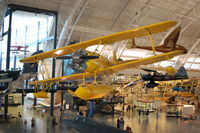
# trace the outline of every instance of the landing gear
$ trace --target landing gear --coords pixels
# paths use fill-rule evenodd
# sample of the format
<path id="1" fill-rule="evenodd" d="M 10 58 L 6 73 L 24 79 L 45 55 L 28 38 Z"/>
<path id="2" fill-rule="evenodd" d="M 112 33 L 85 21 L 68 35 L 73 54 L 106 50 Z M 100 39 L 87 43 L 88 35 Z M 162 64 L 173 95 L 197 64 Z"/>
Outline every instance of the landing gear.
<path id="1" fill-rule="evenodd" d="M 150 81 L 146 84 L 147 89 L 148 88 L 153 88 L 159 85 L 159 83 L 157 83 L 153 80 L 152 80 Z"/>

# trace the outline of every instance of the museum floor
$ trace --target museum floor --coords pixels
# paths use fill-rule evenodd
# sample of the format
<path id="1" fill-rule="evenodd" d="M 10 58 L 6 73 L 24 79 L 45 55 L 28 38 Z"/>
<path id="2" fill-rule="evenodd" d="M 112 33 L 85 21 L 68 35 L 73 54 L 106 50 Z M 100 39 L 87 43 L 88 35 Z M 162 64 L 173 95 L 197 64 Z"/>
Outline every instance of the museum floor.
<path id="1" fill-rule="evenodd" d="M 0 133 L 54 133 L 78 133 L 78 131 L 70 127 L 70 126 L 64 121 L 75 116 L 77 114 L 74 112 L 64 112 L 63 114 L 62 121 L 63 122 L 59 123 L 59 116 L 60 114 L 58 110 L 55 111 L 55 114 L 57 117 L 58 124 L 54 126 L 47 126 L 47 118 L 46 114 L 42 115 L 40 111 L 28 111 L 26 107 L 20 106 L 22 107 L 13 107 L 9 108 L 9 112 L 13 115 L 17 116 L 18 111 L 22 112 L 23 119 L 26 118 L 28 122 L 27 127 L 24 126 L 19 120 L 15 119 L 11 120 L 9 123 L 5 122 L 1 122 L 0 125 Z M 189 133 L 187 132 L 194 133 L 199 133 L 200 129 L 200 120 L 189 120 L 185 121 L 178 118 L 166 118 L 165 113 L 160 113 L 158 118 L 157 119 L 155 115 L 156 114 L 152 113 L 148 116 L 149 117 L 141 115 L 140 118 L 137 113 L 138 112 L 128 112 L 124 114 L 125 126 L 125 128 L 128 123 L 131 126 L 135 133 Z M 116 126 L 116 121 L 119 115 L 111 116 L 113 115 L 102 115 L 98 114 L 93 117 L 93 120 L 110 125 L 115 126 Z M 31 119 L 33 116 L 36 120 L 36 124 L 34 128 L 31 127 Z M 88 132 L 92 133 L 91 129 L 88 129 Z M 75 125 L 78 126 L 80 125 Z"/>

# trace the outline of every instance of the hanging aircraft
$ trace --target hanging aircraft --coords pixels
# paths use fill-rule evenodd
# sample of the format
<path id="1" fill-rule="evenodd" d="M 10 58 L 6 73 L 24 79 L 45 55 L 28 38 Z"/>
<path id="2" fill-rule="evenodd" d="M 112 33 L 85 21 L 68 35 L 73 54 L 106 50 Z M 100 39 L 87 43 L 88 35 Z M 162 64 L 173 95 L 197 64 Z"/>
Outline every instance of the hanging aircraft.
<path id="1" fill-rule="evenodd" d="M 124 88 L 127 87 L 135 85 L 139 82 L 146 81 L 147 81 L 146 87 L 148 88 L 152 88 L 157 86 L 160 84 L 155 82 L 156 81 L 164 81 L 173 80 L 184 79 L 188 79 L 188 76 L 186 71 L 184 67 L 181 67 L 177 73 L 176 75 L 173 67 L 169 67 L 165 68 L 161 67 L 162 70 L 166 71 L 166 74 L 162 75 L 164 74 L 159 73 L 156 71 L 148 69 L 143 69 L 143 70 L 148 72 L 148 74 L 142 75 L 141 74 L 141 79 L 134 81 L 124 86 Z M 181 28 L 182 27 L 178 26 L 164 39 L 164 44 L 159 46 L 154 47 L 154 50 L 158 52 L 164 52 L 164 53 L 178 49 L 180 49 L 184 51 L 184 53 L 187 53 L 187 49 L 186 49 L 182 46 L 181 45 L 177 45 L 177 41 L 180 34 Z M 129 48 L 136 48 L 148 50 L 152 50 L 152 48 L 148 46 L 136 46 L 134 39 L 133 37 L 133 40 L 131 44 L 130 43 L 126 46 Z"/>
<path id="2" fill-rule="evenodd" d="M 1 70 L 0 73 L 0 96 L 6 95 L 7 94 L 11 92 L 16 92 L 16 89 L 20 88 L 24 88 L 23 87 L 22 81 L 27 80 L 33 78 L 37 77 L 36 76 L 37 71 L 38 67 L 37 63 L 24 63 L 23 68 L 22 70 L 6 70 L 8 71 Z M 34 55 L 42 52 L 43 51 L 39 51 L 32 54 L 33 55 Z"/>
<path id="3" fill-rule="evenodd" d="M 157 71 L 148 69 L 141 69 L 147 72 L 149 73 L 147 74 L 141 74 L 141 79 L 134 81 L 130 83 L 125 86 L 124 87 L 124 88 L 129 87 L 135 85 L 139 82 L 147 81 L 146 86 L 148 88 L 153 88 L 159 85 L 159 83 L 154 82 L 157 81 L 162 81 L 179 80 L 188 79 L 188 76 L 186 71 L 184 67 L 183 66 L 178 69 L 177 73 L 175 73 L 175 71 L 173 67 L 168 67 L 164 70 L 166 70 L 166 72 L 167 73 L 163 74 Z"/>
<path id="4" fill-rule="evenodd" d="M 184 67 L 183 66 L 179 68 L 176 74 L 172 75 L 168 74 L 169 73 L 163 74 L 153 70 L 147 69 L 141 69 L 148 72 L 148 74 L 141 75 L 143 81 L 147 81 L 146 87 L 149 88 L 153 88 L 159 85 L 159 83 L 154 82 L 157 81 L 166 81 L 175 80 L 188 79 L 188 76 L 186 71 Z M 152 73 L 154 74 L 151 74 Z"/>
<path id="5" fill-rule="evenodd" d="M 11 50 L 9 51 L 20 52 L 30 52 L 27 50 L 28 46 L 24 46 L 16 45 L 15 46 L 11 46 Z"/>
<path id="6" fill-rule="evenodd" d="M 181 48 L 173 48 L 174 51 L 170 51 L 166 53 L 153 56 L 137 60 L 114 62 L 117 59 L 113 59 L 113 61 L 110 61 L 106 58 L 101 56 L 96 53 L 89 53 L 83 55 L 90 56 L 99 56 L 99 58 L 92 59 L 88 60 L 82 64 L 78 62 L 78 64 L 73 64 L 79 66 L 79 67 L 74 68 L 83 71 L 82 73 L 75 74 L 67 76 L 63 76 L 49 79 L 46 79 L 38 81 L 34 81 L 29 83 L 30 85 L 43 86 L 57 82 L 61 82 L 73 80 L 83 80 L 83 84 L 80 84 L 76 87 L 69 88 L 68 91 L 71 95 L 76 96 L 82 99 L 86 99 L 87 100 L 100 98 L 107 95 L 112 89 L 112 86 L 105 84 L 100 84 L 96 82 L 97 75 L 109 75 L 125 69 L 128 69 L 142 65 L 146 65 L 157 62 L 170 59 L 178 55 L 185 53 L 186 51 Z M 20 62 L 25 63 L 35 63 L 42 60 L 49 58 L 55 58 L 66 55 L 78 52 L 82 49 L 81 51 L 90 46 L 94 45 L 98 45 L 97 48 L 101 44 L 107 45 L 116 42 L 136 37 L 150 36 L 150 39 L 152 34 L 158 33 L 166 30 L 178 23 L 174 21 L 166 21 L 159 23 L 145 26 L 138 28 L 117 33 L 105 36 L 90 40 L 71 45 L 56 49 L 36 55 L 22 59 Z M 85 83 L 85 78 L 94 78 L 94 83 Z M 80 54 L 75 58 L 80 60 L 83 54 Z M 112 56 L 115 57 L 117 56 Z"/>

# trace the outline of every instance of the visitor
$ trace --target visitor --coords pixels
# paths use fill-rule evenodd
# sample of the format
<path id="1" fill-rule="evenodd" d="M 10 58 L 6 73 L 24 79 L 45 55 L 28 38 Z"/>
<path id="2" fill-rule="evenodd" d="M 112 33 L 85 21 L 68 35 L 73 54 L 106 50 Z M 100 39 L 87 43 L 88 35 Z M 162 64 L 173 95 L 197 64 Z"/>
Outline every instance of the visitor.
<path id="1" fill-rule="evenodd" d="M 74 104 L 74 110 L 77 111 L 77 104 Z"/>
<path id="2" fill-rule="evenodd" d="M 87 117 L 87 112 L 85 110 L 83 113 L 83 117 L 87 118 L 85 117 Z"/>
<path id="3" fill-rule="evenodd" d="M 138 113 L 140 117 L 141 114 L 141 110 L 139 108 Z"/>
<path id="4" fill-rule="evenodd" d="M 132 104 L 131 109 L 131 111 L 134 112 L 134 106 Z"/>
<path id="5" fill-rule="evenodd" d="M 34 127 L 35 125 L 35 118 L 32 117 L 31 122 L 31 127 Z"/>
<path id="6" fill-rule="evenodd" d="M 53 116 L 52 125 L 57 125 L 56 118 L 54 117 Z"/>
<path id="7" fill-rule="evenodd" d="M 50 126 L 50 119 L 48 115 L 46 122 L 47 120 L 47 126 Z"/>
<path id="8" fill-rule="evenodd" d="M 148 117 L 149 113 L 149 109 L 147 109 L 146 114 Z"/>
<path id="9" fill-rule="evenodd" d="M 24 123 L 25 129 L 27 128 L 27 120 L 25 119 L 23 123 Z"/>
<path id="10" fill-rule="evenodd" d="M 190 114 L 190 119 L 193 120 L 193 116 L 191 115 Z"/>
<path id="11" fill-rule="evenodd" d="M 120 120 L 118 116 L 117 123 L 117 128 L 120 128 Z"/>
<path id="12" fill-rule="evenodd" d="M 81 109 L 79 112 L 79 116 L 83 117 L 83 113 Z"/>
<path id="13" fill-rule="evenodd" d="M 177 109 L 176 113 L 176 117 L 179 117 L 179 111 Z"/>
<path id="14" fill-rule="evenodd" d="M 156 119 L 158 119 L 159 115 L 157 110 L 156 113 Z"/>
<path id="15" fill-rule="evenodd" d="M 129 113 L 131 108 L 129 104 L 126 109 L 127 113 L 128 111 Z"/>
<path id="16" fill-rule="evenodd" d="M 125 107 L 124 106 L 126 105 L 122 104 L 122 110 L 123 112 Z"/>
<path id="17" fill-rule="evenodd" d="M 122 129 L 124 129 L 124 121 L 123 116 L 120 120 L 120 125 L 119 123 L 120 129 L 124 130 Z"/>
<path id="18" fill-rule="evenodd" d="M 146 112 L 145 108 L 142 113 L 143 113 L 144 116 Z"/>
<path id="19" fill-rule="evenodd" d="M 20 112 L 18 112 L 19 121 L 22 122 L 21 117 L 22 119 L 22 116 Z"/>
<path id="20" fill-rule="evenodd" d="M 132 131 L 131 127 L 128 126 L 130 125 L 127 125 L 126 130 L 127 132 L 132 133 Z"/>

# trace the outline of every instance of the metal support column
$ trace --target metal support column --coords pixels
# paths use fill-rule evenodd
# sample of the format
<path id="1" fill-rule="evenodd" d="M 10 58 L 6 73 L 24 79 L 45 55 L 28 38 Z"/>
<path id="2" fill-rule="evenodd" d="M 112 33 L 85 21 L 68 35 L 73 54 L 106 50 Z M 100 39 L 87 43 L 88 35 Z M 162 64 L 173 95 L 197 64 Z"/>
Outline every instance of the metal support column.
<path id="1" fill-rule="evenodd" d="M 112 109 L 112 115 L 114 115 L 115 110 L 115 106 L 113 102 L 111 105 Z"/>
<path id="2" fill-rule="evenodd" d="M 37 39 L 37 51 L 39 51 L 39 39 L 40 27 L 40 22 L 38 22 L 38 26 Z"/>
<path id="3" fill-rule="evenodd" d="M 0 95 L 0 109 L 1 111 L 2 103 L 2 97 Z"/>
<path id="4" fill-rule="evenodd" d="M 61 89 L 62 87 L 61 94 L 61 116 L 62 114 L 63 108 L 63 104 L 64 94 L 63 87 L 64 89 L 64 84 L 60 84 Z M 62 60 L 62 76 L 64 76 L 64 60 Z"/>
<path id="5" fill-rule="evenodd" d="M 61 114 L 63 110 L 63 102 L 64 96 L 63 98 L 64 93 L 62 89 L 61 92 Z"/>
<path id="6" fill-rule="evenodd" d="M 90 108 L 89 117 L 92 117 L 93 115 L 93 100 L 91 100 L 90 103 Z"/>
<path id="7" fill-rule="evenodd" d="M 11 39 L 11 32 L 12 28 L 11 30 L 12 22 L 12 9 L 11 7 L 9 14 L 9 22 L 8 33 L 7 44 L 7 48 L 6 63 L 6 70 L 9 70 L 10 66 L 10 53 Z M 7 116 L 8 110 L 8 94 L 6 94 L 4 98 L 4 116 Z"/>
<path id="8" fill-rule="evenodd" d="M 24 105 L 24 95 L 22 91 L 22 94 L 21 105 Z"/>
<path id="9" fill-rule="evenodd" d="M 56 12 L 55 19 L 55 25 L 54 40 L 54 44 L 53 49 L 56 49 L 57 43 L 57 27 L 58 19 L 58 15 Z M 53 116 L 54 112 L 54 93 L 52 90 L 51 94 L 51 98 L 50 102 L 51 100 L 50 112 L 50 116 Z M 56 63 L 54 57 L 52 60 L 52 78 L 56 77 L 55 76 Z M 56 89 L 54 87 L 51 89 Z"/>
<path id="10" fill-rule="evenodd" d="M 24 51 L 24 58 L 26 58 L 27 50 L 26 46 L 27 40 L 27 34 L 28 26 L 26 26 L 25 29 L 25 37 L 24 48 L 25 46 Z"/>
<path id="11" fill-rule="evenodd" d="M 37 37 L 37 45 L 36 48 L 38 52 L 39 50 L 39 36 L 40 26 L 40 22 L 38 22 L 38 26 Z M 34 97 L 34 106 L 38 105 L 37 104 L 37 98 Z M 27 32 L 27 28 L 26 31 L 24 32 Z"/>
<path id="12" fill-rule="evenodd" d="M 2 70 L 2 51 L 0 51 L 0 70 Z"/>
<path id="13" fill-rule="evenodd" d="M 34 97 L 33 105 L 36 106 L 37 104 L 37 98 Z"/>
<path id="14" fill-rule="evenodd" d="M 50 116 L 54 116 L 54 92 L 52 90 L 51 94 L 50 99 L 51 97 L 51 101 L 49 102 L 51 102 L 50 107 Z"/>
<path id="15" fill-rule="evenodd" d="M 16 70 L 16 64 L 17 56 L 15 52 L 14 57 L 14 65 L 13 70 Z"/>
<path id="16" fill-rule="evenodd" d="M 16 66 L 17 54 L 18 50 L 17 52 L 17 47 L 16 47 L 16 51 L 14 51 L 14 62 L 13 67 L 14 65 L 13 70 L 16 70 Z M 15 42 L 15 46 L 17 46 L 18 46 L 17 41 L 17 34 L 18 32 L 16 28 Z"/>

